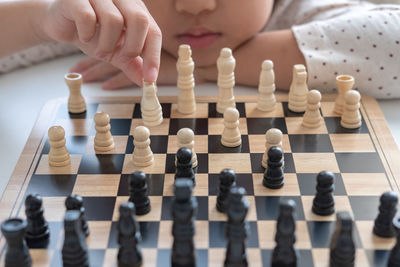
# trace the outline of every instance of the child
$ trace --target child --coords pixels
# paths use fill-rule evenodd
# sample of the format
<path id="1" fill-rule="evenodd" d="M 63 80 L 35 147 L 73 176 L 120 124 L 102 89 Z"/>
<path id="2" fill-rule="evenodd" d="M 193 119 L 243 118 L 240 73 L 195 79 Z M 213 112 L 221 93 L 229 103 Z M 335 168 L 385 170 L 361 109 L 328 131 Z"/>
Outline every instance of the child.
<path id="1" fill-rule="evenodd" d="M 335 76 L 345 73 L 352 75 L 356 78 L 355 88 L 366 94 L 381 98 L 400 97 L 400 9 L 399 5 L 378 5 L 352 0 L 199 0 L 165 0 L 161 1 L 143 0 L 59 0 L 53 1 L 35 0 L 0 2 L 0 17 L 8 22 L 0 24 L 4 42 L 0 45 L 0 57 L 31 46 L 51 41 L 71 43 L 92 57 L 79 63 L 71 71 L 82 72 L 85 81 L 95 81 L 106 78 L 102 88 L 114 89 L 135 83 L 140 85 L 142 80 L 153 81 L 157 79 L 159 66 L 162 34 L 162 48 L 158 84 L 176 84 L 176 62 L 178 46 L 183 42 L 191 45 L 196 66 L 196 82 L 217 81 L 216 60 L 222 47 L 231 47 L 237 62 L 235 74 L 237 84 L 257 85 L 261 62 L 266 58 L 275 62 L 276 84 L 278 88 L 287 89 L 290 85 L 293 64 L 306 64 L 309 73 L 308 86 L 328 93 L 335 90 Z M 0 64 L 6 70 L 10 58 L 5 58 Z M 31 11 L 28 16 L 20 16 L 26 7 Z M 13 55 L 21 60 L 23 54 Z M 8 29 L 5 25 L 17 25 Z"/>

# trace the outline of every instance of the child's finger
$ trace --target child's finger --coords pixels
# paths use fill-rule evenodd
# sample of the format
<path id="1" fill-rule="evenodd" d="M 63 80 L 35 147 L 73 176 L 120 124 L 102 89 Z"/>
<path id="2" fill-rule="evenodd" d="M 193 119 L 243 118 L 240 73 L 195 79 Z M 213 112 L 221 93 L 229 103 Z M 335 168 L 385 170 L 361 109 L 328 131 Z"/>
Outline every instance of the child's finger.
<path id="1" fill-rule="evenodd" d="M 148 33 L 145 44 L 144 49 L 142 53 L 143 63 L 143 79 L 149 82 L 153 82 L 157 80 L 160 63 L 161 50 L 162 38 L 161 32 L 156 24 L 156 28 L 151 28 Z"/>
<path id="2" fill-rule="evenodd" d="M 92 66 L 97 64 L 98 62 L 99 64 L 99 60 L 91 58 L 92 57 L 87 57 L 79 62 L 68 71 L 73 72 L 75 72 L 80 73 L 85 71 Z"/>
<path id="3" fill-rule="evenodd" d="M 75 23 L 77 28 L 79 40 L 84 43 L 90 41 L 96 32 L 96 20 L 97 20 L 95 12 L 89 1 L 81 1 L 77 0 L 79 1 L 74 1 L 74 4 L 68 6 L 72 8 L 69 12 Z"/>
<path id="4" fill-rule="evenodd" d="M 107 76 L 119 72 L 120 70 L 109 63 L 105 62 L 98 62 L 100 63 L 94 65 L 82 73 L 83 78 L 83 82 L 91 82 L 101 80 L 105 78 Z"/>
<path id="5" fill-rule="evenodd" d="M 119 73 L 106 81 L 102 84 L 102 88 L 106 90 L 114 90 L 133 85 L 133 82 L 122 72 Z"/>
<path id="6" fill-rule="evenodd" d="M 116 60 L 117 57 L 114 57 L 113 60 L 112 64 L 116 66 L 122 70 L 128 78 L 139 86 L 141 87 L 142 86 L 142 82 L 143 76 L 142 78 L 143 65 L 143 61 L 141 57 L 131 58 L 130 58 L 126 60 Z"/>

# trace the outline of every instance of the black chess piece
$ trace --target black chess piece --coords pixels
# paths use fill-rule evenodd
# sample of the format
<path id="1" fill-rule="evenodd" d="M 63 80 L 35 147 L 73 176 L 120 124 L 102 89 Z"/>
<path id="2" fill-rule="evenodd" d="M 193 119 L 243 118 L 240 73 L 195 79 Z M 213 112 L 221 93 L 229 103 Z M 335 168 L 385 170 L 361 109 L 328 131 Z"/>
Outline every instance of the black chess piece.
<path id="1" fill-rule="evenodd" d="M 219 179 L 219 191 L 217 199 L 216 207 L 218 211 L 222 212 L 226 212 L 228 201 L 229 194 L 231 187 L 236 186 L 236 175 L 234 171 L 230 169 L 225 169 L 220 172 Z"/>
<path id="2" fill-rule="evenodd" d="M 120 246 L 118 253 L 118 267 L 137 267 L 142 265 L 142 254 L 139 249 L 138 244 L 141 239 L 141 235 L 139 229 L 139 225 L 135 217 L 135 205 L 131 202 L 126 202 L 121 204 L 119 208 L 120 216 L 117 227 L 118 231 L 118 242 Z"/>
<path id="3" fill-rule="evenodd" d="M 64 241 L 62 251 L 62 259 L 64 267 L 89 267 L 88 250 L 86 242 L 84 233 L 82 232 L 81 221 L 81 214 L 79 210 L 67 210 L 64 219 Z"/>
<path id="4" fill-rule="evenodd" d="M 171 267 L 191 267 L 196 265 L 194 243 L 193 239 L 195 232 L 195 225 L 194 223 L 197 212 L 197 203 L 196 198 L 192 196 L 193 184 L 191 180 L 186 178 L 180 178 L 175 181 L 175 196 L 172 203 L 172 213 L 173 221 L 172 234 L 174 238 L 171 257 Z"/>
<path id="5" fill-rule="evenodd" d="M 193 186 L 195 186 L 195 176 L 194 172 L 192 168 L 192 152 L 190 149 L 186 148 L 180 148 L 177 152 L 177 163 L 176 170 L 175 179 L 180 178 L 185 178 L 189 179 L 193 182 Z"/>
<path id="6" fill-rule="evenodd" d="M 80 219 L 82 226 L 82 231 L 86 237 L 90 234 L 88 224 L 85 215 L 85 209 L 83 206 L 83 198 L 80 196 L 74 194 L 70 194 L 66 199 L 65 203 L 67 211 L 70 210 L 76 210 L 80 211 L 81 217 L 80 215 Z"/>
<path id="7" fill-rule="evenodd" d="M 7 249 L 5 257 L 5 267 L 31 267 L 32 263 L 28 248 L 24 238 L 27 226 L 27 222 L 21 219 L 17 218 L 12 218 L 5 221 L 1 224 L 1 231 L 6 240 L 7 244 Z"/>
<path id="8" fill-rule="evenodd" d="M 333 214 L 335 211 L 335 202 L 333 194 L 334 188 L 335 176 L 332 172 L 326 171 L 321 171 L 317 176 L 316 195 L 313 201 L 312 211 L 318 215 L 325 216 Z"/>
<path id="9" fill-rule="evenodd" d="M 293 267 L 297 266 L 298 259 L 299 257 L 298 250 L 293 246 L 296 241 L 295 229 L 296 225 L 295 222 L 296 218 L 295 215 L 296 203 L 290 199 L 281 201 L 280 206 L 280 210 L 279 215 L 277 221 L 277 229 L 275 237 L 276 245 L 273 251 L 272 255 L 271 264 L 272 267 Z"/>
<path id="10" fill-rule="evenodd" d="M 267 188 L 276 189 L 281 188 L 284 184 L 283 158 L 283 152 L 281 148 L 276 146 L 272 146 L 268 151 L 268 154 L 267 167 L 264 174 L 263 185 L 267 187 Z"/>
<path id="11" fill-rule="evenodd" d="M 130 175 L 129 182 L 129 186 L 130 196 L 129 201 L 133 203 L 134 203 L 136 210 L 136 215 L 143 215 L 149 213 L 151 209 L 150 200 L 148 196 L 148 188 L 146 174 L 140 171 L 135 171 Z"/>
<path id="12" fill-rule="evenodd" d="M 248 212 L 249 207 L 249 203 L 245 197 L 247 191 L 242 187 L 231 187 L 229 195 L 229 200 L 227 210 L 228 221 L 226 225 L 226 236 L 228 241 L 227 246 L 226 255 L 224 265 L 226 267 L 244 267 L 248 266 L 247 256 L 246 249 L 246 239 L 249 233 L 249 226 L 246 220 L 246 216 Z"/>
<path id="13" fill-rule="evenodd" d="M 44 248 L 48 246 L 50 233 L 48 226 L 48 224 L 43 215 L 44 211 L 42 205 L 42 198 L 39 194 L 31 195 L 26 196 L 25 203 L 25 211 L 27 219 L 27 229 L 25 235 L 25 239 L 29 248 Z"/>
<path id="14" fill-rule="evenodd" d="M 373 233 L 378 236 L 387 238 L 396 236 L 397 233 L 393 224 L 393 219 L 397 212 L 398 198 L 396 193 L 392 191 L 386 192 L 381 195 L 380 200 L 379 213 L 374 223 Z"/>
<path id="15" fill-rule="evenodd" d="M 387 267 L 400 267 L 400 216 L 396 216 L 393 220 L 393 225 L 395 229 L 396 235 L 396 243 L 392 249 L 390 253 L 390 254 Z"/>
<path id="16" fill-rule="evenodd" d="M 330 267 L 353 267 L 355 262 L 355 246 L 353 238 L 353 222 L 351 217 L 348 212 L 337 212 L 336 228 L 334 233 L 333 233 L 330 245 Z"/>

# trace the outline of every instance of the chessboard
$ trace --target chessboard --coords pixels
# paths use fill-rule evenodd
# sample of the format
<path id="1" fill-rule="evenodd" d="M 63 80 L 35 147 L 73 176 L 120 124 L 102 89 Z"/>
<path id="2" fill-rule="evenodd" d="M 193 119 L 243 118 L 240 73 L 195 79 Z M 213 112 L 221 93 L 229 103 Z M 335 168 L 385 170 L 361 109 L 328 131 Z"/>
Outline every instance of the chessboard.
<path id="1" fill-rule="evenodd" d="M 312 201 L 315 194 L 316 176 L 322 170 L 333 171 L 336 177 L 335 190 L 336 211 L 348 211 L 354 219 L 354 238 L 356 246 L 356 266 L 386 266 L 390 251 L 395 242 L 394 238 L 380 238 L 372 234 L 373 222 L 378 213 L 379 197 L 383 192 L 391 190 L 399 193 L 400 171 L 400 154 L 376 100 L 363 95 L 361 104 L 362 126 L 358 129 L 350 130 L 340 127 L 340 119 L 333 111 L 335 95 L 324 95 L 321 104 L 323 124 L 315 129 L 305 128 L 301 125 L 302 115 L 288 110 L 288 95 L 277 95 L 278 102 L 272 112 L 257 111 L 257 96 L 236 96 L 236 106 L 240 114 L 241 147 L 231 148 L 222 146 L 220 140 L 223 127 L 223 117 L 216 112 L 216 97 L 196 97 L 197 111 L 191 115 L 182 115 L 177 110 L 177 97 L 160 97 L 164 119 L 161 125 L 150 128 L 152 149 L 155 161 L 152 166 L 140 169 L 147 174 L 152 211 L 138 218 L 142 239 L 140 246 L 143 254 L 144 266 L 169 266 L 172 243 L 172 220 L 170 207 L 173 196 L 175 166 L 174 162 L 177 149 L 177 131 L 184 127 L 191 128 L 195 134 L 195 149 L 197 153 L 196 184 L 193 194 L 197 198 L 198 206 L 195 240 L 197 266 L 223 266 L 226 244 L 225 231 L 226 215 L 218 212 L 215 207 L 218 190 L 218 173 L 225 168 L 232 168 L 237 174 L 237 185 L 246 188 L 250 209 L 247 217 L 251 232 L 246 240 L 249 266 L 269 266 L 274 245 L 275 228 L 281 199 L 293 199 L 296 204 L 296 225 L 297 239 L 295 245 L 299 250 L 300 258 L 298 266 L 328 266 L 330 237 L 335 227 L 336 216 L 317 216 L 311 212 Z M 66 99 L 50 101 L 43 109 L 32 131 L 0 203 L 0 219 L 4 220 L 10 217 L 24 217 L 24 199 L 28 194 L 37 193 L 43 197 L 44 215 L 51 231 L 48 249 L 29 249 L 34 266 L 62 266 L 61 251 L 63 240 L 63 217 L 65 213 L 65 197 L 72 193 L 82 195 L 91 234 L 87 239 L 90 266 L 117 266 L 117 255 L 118 249 L 116 225 L 119 205 L 128 200 L 128 176 L 134 169 L 130 159 L 133 150 L 132 135 L 134 127 L 141 125 L 140 98 L 132 97 L 87 98 L 87 112 L 80 115 L 69 115 Z M 262 181 L 264 170 L 260 163 L 265 149 L 265 132 L 270 128 L 279 128 L 283 134 L 285 184 L 281 189 L 273 190 L 263 186 Z M 71 166 L 51 168 L 48 163 L 49 145 L 47 131 L 51 125 L 62 125 L 66 132 L 67 147 L 71 155 Z M 95 132 L 93 118 L 97 111 L 107 112 L 111 119 L 111 130 L 115 143 L 115 149 L 112 153 L 95 154 L 93 144 Z M 4 264 L 6 245 L 5 238 L 0 237 L 0 263 Z"/>

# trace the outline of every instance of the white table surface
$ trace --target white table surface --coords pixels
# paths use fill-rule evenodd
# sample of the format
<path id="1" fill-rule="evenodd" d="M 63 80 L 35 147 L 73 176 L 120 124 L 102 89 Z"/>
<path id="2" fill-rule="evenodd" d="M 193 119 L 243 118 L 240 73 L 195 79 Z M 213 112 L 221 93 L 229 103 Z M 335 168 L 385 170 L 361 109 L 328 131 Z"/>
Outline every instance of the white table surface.
<path id="1" fill-rule="evenodd" d="M 42 64 L 19 70 L 4 75 L 0 75 L 0 193 L 2 194 L 14 169 L 37 117 L 41 109 L 46 102 L 51 99 L 68 96 L 68 90 L 64 82 L 63 77 L 70 67 L 76 62 L 83 57 L 82 54 L 68 57 L 56 59 Z M 392 133 L 399 145 L 400 143 L 400 100 L 388 100 L 384 101 L 379 101 L 381 108 L 384 113 Z M 84 96 L 135 96 L 140 95 L 140 90 L 136 88 L 114 91 L 103 91 L 98 83 L 83 85 Z M 216 85 L 206 84 L 204 85 L 196 86 L 196 95 L 217 95 Z M 177 95 L 177 89 L 171 86 L 159 86 L 158 95 Z M 235 89 L 235 94 L 256 94 L 258 91 L 254 88 L 237 86 Z"/>

